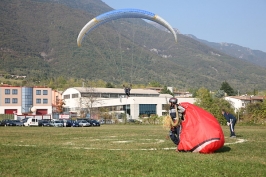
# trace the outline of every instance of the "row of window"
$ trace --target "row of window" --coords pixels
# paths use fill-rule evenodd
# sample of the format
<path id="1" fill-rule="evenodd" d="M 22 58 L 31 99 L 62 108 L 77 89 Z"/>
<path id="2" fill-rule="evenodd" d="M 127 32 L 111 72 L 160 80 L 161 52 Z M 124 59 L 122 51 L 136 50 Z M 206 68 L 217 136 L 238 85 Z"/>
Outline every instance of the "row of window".
<path id="1" fill-rule="evenodd" d="M 48 99 L 36 99 L 36 104 L 42 104 L 40 103 L 47 104 L 48 103 Z"/>
<path id="2" fill-rule="evenodd" d="M 12 103 L 15 103 L 13 104 L 18 103 L 18 99 L 16 98 L 11 98 L 13 99 L 9 98 L 5 98 L 5 103 L 7 104 L 11 103 L 11 99 L 12 100 Z M 48 104 L 48 99 L 36 99 L 36 104 Z"/>
<path id="3" fill-rule="evenodd" d="M 36 95 L 41 95 L 41 91 L 43 92 L 43 95 L 48 95 L 48 90 L 40 90 L 36 90 Z"/>
<path id="4" fill-rule="evenodd" d="M 8 103 L 6 104 L 11 103 L 11 99 L 9 98 L 5 98 L 5 103 Z M 18 103 L 18 99 L 16 98 L 12 98 L 12 103 L 15 103 L 13 104 Z"/>
<path id="5" fill-rule="evenodd" d="M 18 90 L 16 89 L 12 89 L 12 95 L 17 95 L 18 94 Z M 5 93 L 6 95 L 10 95 L 11 91 L 11 89 L 5 89 Z"/>
<path id="6" fill-rule="evenodd" d="M 82 93 L 81 96 L 84 97 L 106 98 L 118 98 L 123 97 L 126 95 L 124 94 L 107 93 Z M 133 96 L 136 97 L 158 97 L 158 95 L 156 94 L 131 94 L 132 98 Z M 66 95 L 64 95 L 63 98 L 66 99 L 70 99 L 70 94 Z M 78 98 L 78 94 L 71 94 L 72 98 Z"/>
<path id="7" fill-rule="evenodd" d="M 5 95 L 10 95 L 11 94 L 11 90 L 12 90 L 12 95 L 17 95 L 18 93 L 18 89 L 9 89 L 5 89 Z M 48 95 L 48 90 L 36 90 L 36 95 L 42 95 L 40 94 L 44 95 Z"/>
<path id="8" fill-rule="evenodd" d="M 78 93 L 74 94 L 72 94 L 72 98 L 78 98 Z M 70 99 L 70 95 L 64 95 L 64 99 Z"/>

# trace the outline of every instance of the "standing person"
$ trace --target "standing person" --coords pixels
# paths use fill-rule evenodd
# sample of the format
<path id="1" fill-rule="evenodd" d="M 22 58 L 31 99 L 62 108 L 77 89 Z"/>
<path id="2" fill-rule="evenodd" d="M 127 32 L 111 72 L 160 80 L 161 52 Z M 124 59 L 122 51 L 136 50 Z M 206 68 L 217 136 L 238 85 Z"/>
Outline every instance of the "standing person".
<path id="1" fill-rule="evenodd" d="M 236 122 L 236 120 L 235 115 L 234 117 L 232 113 L 231 115 L 228 111 L 227 113 L 223 108 L 222 113 L 222 114 L 225 118 L 227 122 L 228 127 L 229 125 L 230 133 L 230 137 L 236 138 L 234 137 L 236 137 L 235 132 L 235 127 L 234 129 Z"/>
<path id="2" fill-rule="evenodd" d="M 169 113 L 173 123 L 170 129 L 169 134 L 170 139 L 172 140 L 174 144 L 178 145 L 180 141 L 179 134 L 180 136 L 181 128 L 180 121 L 183 120 L 184 120 L 183 115 L 185 111 L 185 108 L 178 104 L 178 99 L 173 97 L 169 99 L 170 109 L 169 108 Z"/>

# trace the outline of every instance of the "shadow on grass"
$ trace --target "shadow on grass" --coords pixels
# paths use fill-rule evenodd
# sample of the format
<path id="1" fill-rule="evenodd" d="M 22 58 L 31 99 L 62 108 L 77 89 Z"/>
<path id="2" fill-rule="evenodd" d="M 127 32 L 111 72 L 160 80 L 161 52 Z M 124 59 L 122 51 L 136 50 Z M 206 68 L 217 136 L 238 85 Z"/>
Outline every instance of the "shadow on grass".
<path id="1" fill-rule="evenodd" d="M 223 147 L 219 149 L 216 151 L 214 152 L 217 153 L 223 153 L 228 152 L 232 149 L 231 148 L 227 146 L 223 146 Z"/>
<path id="2" fill-rule="evenodd" d="M 243 136 L 244 135 L 236 134 L 236 138 L 242 138 Z M 225 136 L 225 138 L 232 138 L 229 136 Z"/>
<path id="3" fill-rule="evenodd" d="M 239 138 L 244 137 L 242 135 L 236 134 L 236 137 Z"/>

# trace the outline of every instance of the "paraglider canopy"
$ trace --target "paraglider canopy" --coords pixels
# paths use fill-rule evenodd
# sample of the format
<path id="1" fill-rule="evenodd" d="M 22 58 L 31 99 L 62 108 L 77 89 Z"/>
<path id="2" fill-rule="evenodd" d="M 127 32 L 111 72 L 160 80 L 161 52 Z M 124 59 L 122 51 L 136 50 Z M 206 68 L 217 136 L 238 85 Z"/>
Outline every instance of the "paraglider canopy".
<path id="1" fill-rule="evenodd" d="M 100 15 L 96 17 L 91 20 L 83 27 L 78 36 L 77 41 L 77 45 L 80 46 L 85 35 L 86 34 L 87 34 L 95 28 L 100 25 L 109 21 L 118 19 L 123 18 L 141 18 L 153 21 L 163 26 L 169 30 L 174 36 L 176 42 L 177 42 L 177 38 L 176 34 L 174 30 L 169 23 L 159 16 L 151 12 L 146 11 L 138 9 L 119 9 L 117 10 L 113 10 Z"/>

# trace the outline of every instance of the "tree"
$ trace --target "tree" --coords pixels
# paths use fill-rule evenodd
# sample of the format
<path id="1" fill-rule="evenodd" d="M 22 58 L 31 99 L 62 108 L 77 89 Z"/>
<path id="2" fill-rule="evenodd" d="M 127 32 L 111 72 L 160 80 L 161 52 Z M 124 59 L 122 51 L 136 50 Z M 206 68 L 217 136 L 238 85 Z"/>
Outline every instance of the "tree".
<path id="1" fill-rule="evenodd" d="M 159 82 L 155 81 L 151 81 L 150 83 L 149 81 L 149 86 L 154 87 L 161 87 L 161 84 Z"/>
<path id="2" fill-rule="evenodd" d="M 214 96 L 218 98 L 221 98 L 225 96 L 225 94 L 224 90 L 218 90 L 215 94 Z"/>
<path id="3" fill-rule="evenodd" d="M 61 113 L 63 112 L 63 105 L 65 105 L 65 104 L 64 100 L 60 99 L 56 101 L 56 112 L 60 114 Z"/>
<path id="4" fill-rule="evenodd" d="M 113 84 L 108 82 L 107 82 L 105 87 L 108 88 L 115 88 Z"/>
<path id="5" fill-rule="evenodd" d="M 226 93 L 227 93 L 228 96 L 232 96 L 237 95 L 234 93 L 236 93 L 232 87 L 230 86 L 228 82 L 224 81 L 221 85 L 220 91 L 221 90 L 222 90 Z"/>
<path id="6" fill-rule="evenodd" d="M 91 87 L 86 87 L 86 92 L 81 94 L 81 96 L 79 100 L 80 113 L 81 113 L 85 114 L 88 110 L 90 114 L 90 116 L 93 116 L 94 114 L 94 110 L 93 106 L 98 103 L 100 102 L 98 98 L 99 98 L 99 95 L 95 92 L 95 88 Z"/>
<path id="7" fill-rule="evenodd" d="M 168 89 L 167 88 L 165 85 L 164 87 L 161 91 L 160 93 L 163 94 L 169 94 L 173 96 L 173 93 Z"/>
<path id="8" fill-rule="evenodd" d="M 263 102 L 251 103 L 247 105 L 246 110 L 245 119 L 247 122 L 251 122 L 255 124 L 263 124 L 265 122 L 266 118 L 266 101 Z"/>
<path id="9" fill-rule="evenodd" d="M 103 119 L 105 124 L 106 124 L 107 120 L 109 123 L 112 119 L 112 115 L 109 114 L 109 110 L 107 108 L 101 107 L 100 109 L 99 107 L 100 114 Z"/>
<path id="10" fill-rule="evenodd" d="M 209 110 L 212 104 L 213 100 L 209 90 L 205 88 L 201 88 L 197 91 L 196 96 L 197 94 L 196 98 L 195 105 L 199 106 L 206 110 Z"/>
<path id="11" fill-rule="evenodd" d="M 222 98 L 217 98 L 212 96 L 209 90 L 205 88 L 201 88 L 197 91 L 197 95 L 195 105 L 199 106 L 200 107 L 214 115 L 214 117 L 216 117 L 219 122 L 225 124 L 226 122 L 224 118 L 221 113 L 221 109 L 225 109 L 230 112 L 234 112 L 233 111 L 232 105 L 229 102 Z"/>

